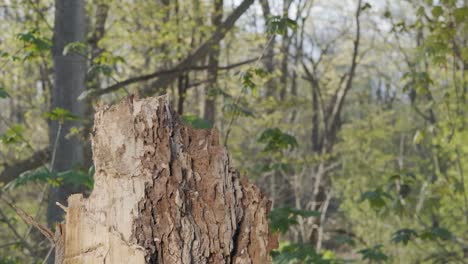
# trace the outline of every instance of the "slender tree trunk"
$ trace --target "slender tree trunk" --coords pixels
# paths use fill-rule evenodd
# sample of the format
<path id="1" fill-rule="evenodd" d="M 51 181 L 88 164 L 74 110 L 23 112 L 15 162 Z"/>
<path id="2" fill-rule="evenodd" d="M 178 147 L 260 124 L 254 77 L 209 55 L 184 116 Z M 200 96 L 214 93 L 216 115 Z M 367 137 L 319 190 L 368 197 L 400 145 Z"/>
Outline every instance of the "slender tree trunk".
<path id="1" fill-rule="evenodd" d="M 263 60 L 263 63 L 268 73 L 273 73 L 275 70 L 275 63 L 274 52 L 276 41 L 275 35 L 268 35 L 266 45 L 268 45 L 266 48 L 266 56 Z M 265 22 L 265 30 L 268 26 L 268 18 L 272 16 L 270 6 L 268 0 L 259 0 L 262 8 L 263 15 Z M 274 78 L 270 78 L 267 82 L 265 86 L 266 90 L 265 93 L 265 97 L 274 96 L 276 87 L 276 83 Z"/>
<path id="2" fill-rule="evenodd" d="M 165 264 L 190 263 L 270 263 L 269 251 L 276 246 L 276 239 L 269 233 L 267 217 L 270 203 L 260 192 L 258 188 L 251 184 L 232 167 L 229 156 L 219 141 L 217 129 L 199 130 L 180 124 L 177 114 L 170 109 L 168 97 L 162 97 L 137 100 L 131 97 L 112 107 L 103 107 L 96 112 L 93 139 L 93 151 L 96 170 L 94 190 L 88 199 L 79 194 L 69 197 L 66 222 L 57 228 L 64 244 L 57 248 L 61 263 L 161 263 Z"/>
<path id="3" fill-rule="evenodd" d="M 215 44 L 214 44 L 212 52 L 210 54 L 208 59 L 210 67 L 208 70 L 208 79 L 213 79 L 207 87 L 205 98 L 205 103 L 204 118 L 211 123 L 214 124 L 215 118 L 215 113 L 216 97 L 214 94 L 210 94 L 211 90 L 217 88 L 218 82 L 217 78 L 218 74 L 219 59 L 220 51 L 220 46 L 220 40 Z M 212 25 L 215 29 L 220 26 L 222 22 L 223 12 L 223 0 L 214 0 L 214 8 L 212 16 Z"/>
<path id="4" fill-rule="evenodd" d="M 287 99 L 286 98 L 288 87 L 288 80 L 289 76 L 288 67 L 288 59 L 290 51 L 291 37 L 287 29 L 285 33 L 283 36 L 281 48 L 281 52 L 283 53 L 283 57 L 281 63 L 281 69 L 280 84 L 281 84 L 279 98 L 281 100 Z M 283 16 L 287 17 L 288 15 L 290 6 L 292 2 L 292 0 L 284 0 L 283 3 Z"/>
<path id="5" fill-rule="evenodd" d="M 85 42 L 85 9 L 83 0 L 55 0 L 55 7 L 54 41 L 53 54 L 55 76 L 55 80 L 51 98 L 51 109 L 58 107 L 64 108 L 76 115 L 82 117 L 85 111 L 85 105 L 77 100 L 78 96 L 85 90 L 86 60 L 83 56 L 76 54 L 63 55 L 63 49 L 70 42 Z M 57 145 L 51 147 L 55 150 L 55 161 L 54 159 L 52 171 L 62 171 L 70 169 L 73 167 L 82 165 L 84 154 L 83 147 L 78 137 L 65 138 L 72 126 L 78 126 L 79 122 L 65 122 L 60 130 L 56 121 L 51 121 L 49 128 L 50 132 L 49 140 L 52 146 L 58 137 Z M 69 184 L 64 184 L 59 187 L 51 190 L 47 215 L 49 225 L 62 220 L 62 211 L 56 206 L 55 202 L 66 203 L 66 198 L 73 192 L 78 191 Z"/>

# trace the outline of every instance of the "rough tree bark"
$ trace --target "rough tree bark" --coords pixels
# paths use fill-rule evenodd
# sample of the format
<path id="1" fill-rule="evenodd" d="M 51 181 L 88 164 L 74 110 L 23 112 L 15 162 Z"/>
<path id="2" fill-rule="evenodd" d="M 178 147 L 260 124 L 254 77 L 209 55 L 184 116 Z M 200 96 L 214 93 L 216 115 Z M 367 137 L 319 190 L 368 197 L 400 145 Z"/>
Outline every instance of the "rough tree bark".
<path id="1" fill-rule="evenodd" d="M 103 106 L 97 110 L 92 140 L 94 161 L 96 169 L 94 190 L 88 199 L 79 194 L 73 195 L 68 200 L 66 222 L 57 228 L 61 243 L 57 243 L 57 263 L 260 263 L 270 263 L 269 251 L 276 246 L 278 240 L 269 233 L 267 218 L 270 203 L 260 192 L 258 188 L 251 184 L 232 167 L 230 158 L 219 141 L 217 130 L 198 130 L 182 124 L 169 106 L 169 99 L 165 96 L 140 100 L 131 97 L 112 107 Z"/>

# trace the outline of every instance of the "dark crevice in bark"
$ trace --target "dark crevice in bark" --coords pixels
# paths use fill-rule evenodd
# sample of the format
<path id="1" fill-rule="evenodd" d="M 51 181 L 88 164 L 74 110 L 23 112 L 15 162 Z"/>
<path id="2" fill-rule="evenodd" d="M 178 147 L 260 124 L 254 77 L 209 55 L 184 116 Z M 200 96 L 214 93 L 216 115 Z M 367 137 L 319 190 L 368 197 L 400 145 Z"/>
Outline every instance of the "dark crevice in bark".
<path id="1" fill-rule="evenodd" d="M 241 227 L 244 220 L 244 216 L 242 215 L 241 219 L 237 224 L 233 237 L 233 248 L 230 255 L 229 260 L 230 258 L 230 264 L 233 264 L 234 262 L 235 257 L 238 253 L 239 243 L 239 239 L 241 231 Z"/>

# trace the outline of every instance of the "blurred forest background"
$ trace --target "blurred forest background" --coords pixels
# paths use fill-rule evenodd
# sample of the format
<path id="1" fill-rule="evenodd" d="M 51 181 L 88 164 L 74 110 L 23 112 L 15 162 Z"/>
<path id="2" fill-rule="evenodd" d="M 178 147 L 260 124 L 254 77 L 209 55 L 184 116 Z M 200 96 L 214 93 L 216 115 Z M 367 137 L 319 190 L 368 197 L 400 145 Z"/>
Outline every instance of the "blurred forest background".
<path id="1" fill-rule="evenodd" d="M 34 228 L 22 221 L 14 208 L 21 208 L 40 223 L 51 226 L 62 217 L 63 212 L 54 202 L 65 204 L 69 193 L 91 191 L 93 173 L 89 137 L 92 130 L 93 108 L 96 104 L 112 104 L 133 93 L 141 97 L 169 94 L 174 107 L 186 123 L 199 128 L 216 127 L 241 173 L 257 183 L 272 201 L 271 228 L 280 235 L 280 248 L 272 253 L 276 263 L 468 263 L 468 161 L 467 99 L 468 79 L 468 0 L 220 0 L 72 0 L 0 0 L 0 263 L 42 263 L 51 251 L 51 243 Z"/>

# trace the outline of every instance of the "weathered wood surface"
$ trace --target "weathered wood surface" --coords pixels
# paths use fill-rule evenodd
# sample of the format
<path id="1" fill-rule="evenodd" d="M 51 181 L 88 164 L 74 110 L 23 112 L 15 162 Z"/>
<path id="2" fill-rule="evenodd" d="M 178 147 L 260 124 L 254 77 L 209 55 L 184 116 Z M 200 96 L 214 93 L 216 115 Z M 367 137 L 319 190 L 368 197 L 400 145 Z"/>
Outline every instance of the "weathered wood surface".
<path id="1" fill-rule="evenodd" d="M 94 162 L 96 170 L 94 188 L 88 199 L 79 194 L 69 197 L 66 221 L 61 227 L 63 246 L 56 249 L 64 256 L 58 258 L 59 262 L 67 264 L 78 263 L 161 263 L 165 264 L 190 263 L 270 263 L 269 251 L 277 244 L 268 229 L 267 215 L 270 205 L 268 200 L 260 193 L 259 189 L 240 176 L 232 166 L 228 154 L 220 143 L 217 130 L 197 130 L 182 124 L 170 108 L 168 98 L 164 96 L 140 100 L 130 97 L 113 107 L 100 107 L 95 116 L 95 126 L 92 139 Z"/>

